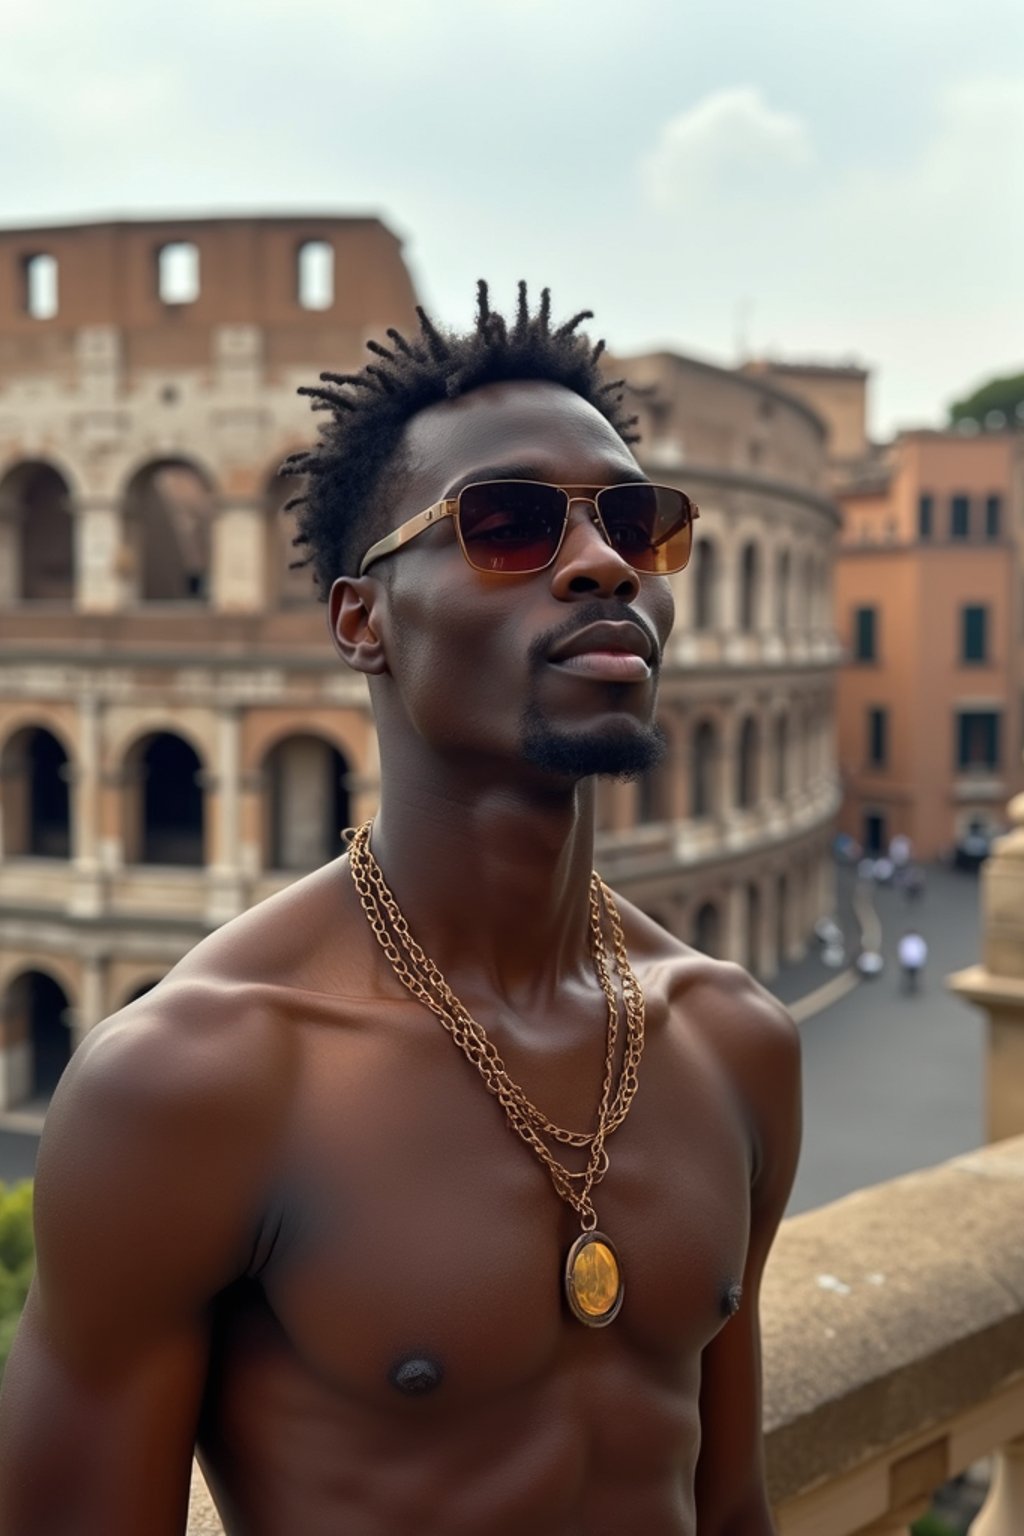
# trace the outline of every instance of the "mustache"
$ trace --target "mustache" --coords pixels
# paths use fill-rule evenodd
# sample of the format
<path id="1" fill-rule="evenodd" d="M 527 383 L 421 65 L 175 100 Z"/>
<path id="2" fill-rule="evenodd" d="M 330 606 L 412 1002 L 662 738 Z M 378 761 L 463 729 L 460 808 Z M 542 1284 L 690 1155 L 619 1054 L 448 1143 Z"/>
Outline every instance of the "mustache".
<path id="1" fill-rule="evenodd" d="M 657 670 L 661 663 L 661 648 L 650 624 L 629 604 L 607 599 L 596 599 L 575 606 L 571 616 L 561 625 L 538 636 L 530 645 L 528 654 L 529 664 L 538 666 L 544 662 L 555 647 L 566 641 L 591 624 L 606 621 L 631 623 L 640 629 L 649 640 L 653 669 Z"/>

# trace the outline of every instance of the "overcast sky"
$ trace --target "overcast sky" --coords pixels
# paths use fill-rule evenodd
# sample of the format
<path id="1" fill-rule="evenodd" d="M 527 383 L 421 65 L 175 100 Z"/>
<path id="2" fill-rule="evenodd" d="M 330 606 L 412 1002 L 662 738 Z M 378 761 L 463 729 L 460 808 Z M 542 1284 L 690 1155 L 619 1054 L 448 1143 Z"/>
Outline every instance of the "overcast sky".
<path id="1" fill-rule="evenodd" d="M 0 224 L 164 212 L 312 210 L 379 213 L 402 237 L 420 296 L 446 322 L 469 320 L 476 276 L 486 274 L 509 305 L 517 277 L 553 287 L 556 312 L 590 306 L 614 351 L 668 346 L 732 364 L 741 350 L 791 359 L 860 360 L 874 369 L 873 431 L 941 421 L 947 402 L 993 372 L 1024 370 L 1024 3 L 1020 0 L 784 0 L 213 0 L 0 0 Z"/>

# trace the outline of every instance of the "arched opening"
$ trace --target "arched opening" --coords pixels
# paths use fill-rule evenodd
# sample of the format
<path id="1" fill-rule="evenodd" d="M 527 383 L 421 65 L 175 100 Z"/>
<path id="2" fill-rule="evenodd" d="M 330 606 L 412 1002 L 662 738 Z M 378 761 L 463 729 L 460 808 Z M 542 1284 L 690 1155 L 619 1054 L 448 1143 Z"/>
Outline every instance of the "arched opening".
<path id="1" fill-rule="evenodd" d="M 306 310 L 321 311 L 330 309 L 334 302 L 334 281 L 335 261 L 333 247 L 325 240 L 308 240 L 298 247 L 296 265 L 297 297 L 300 307 Z"/>
<path id="2" fill-rule="evenodd" d="M 760 969 L 761 959 L 760 952 L 761 914 L 761 894 L 757 884 L 750 882 L 746 888 L 745 902 L 746 908 L 746 942 L 745 963 L 748 970 L 755 975 Z"/>
<path id="3" fill-rule="evenodd" d="M 773 751 L 774 763 L 774 794 L 777 799 L 782 799 L 788 790 L 789 727 L 787 715 L 780 715 L 775 718 Z"/>
<path id="4" fill-rule="evenodd" d="M 269 591 L 271 604 L 281 607 L 308 607 L 315 599 L 313 576 L 309 567 L 291 568 L 294 562 L 305 557 L 305 550 L 294 545 L 297 529 L 296 510 L 285 510 L 288 502 L 304 488 L 304 478 L 297 476 L 280 476 L 272 474 L 267 485 L 264 502 L 267 516 Z"/>
<path id="5" fill-rule="evenodd" d="M 134 556 L 138 597 L 145 602 L 193 602 L 205 600 L 208 594 L 211 532 L 215 501 L 212 489 L 194 466 L 180 459 L 147 465 L 134 476 L 127 490 L 125 508 Z"/>
<path id="6" fill-rule="evenodd" d="M 739 614 L 740 628 L 743 633 L 754 633 L 760 626 L 760 557 L 757 545 L 750 541 L 742 549 L 740 564 L 740 595 Z"/>
<path id="7" fill-rule="evenodd" d="M 267 786 L 266 809 L 265 866 L 276 870 L 308 871 L 337 856 L 341 851 L 340 832 L 350 824 L 348 780 L 350 769 L 345 757 L 327 741 L 311 735 L 295 735 L 281 741 L 266 755 L 264 775 Z"/>
<path id="8" fill-rule="evenodd" d="M 157 291 L 161 303 L 171 306 L 190 305 L 198 299 L 200 291 L 200 257 L 198 247 L 190 241 L 175 241 L 162 245 L 157 252 Z"/>
<path id="9" fill-rule="evenodd" d="M 780 634 L 785 634 L 789 627 L 790 621 L 790 555 L 787 548 L 778 552 L 776 559 L 776 626 Z"/>
<path id="10" fill-rule="evenodd" d="M 712 540 L 705 538 L 697 543 L 694 559 L 694 626 L 697 631 L 713 630 L 718 624 L 718 578 L 716 549 Z"/>
<path id="11" fill-rule="evenodd" d="M 51 465 L 40 462 L 26 462 L 10 470 L 0 484 L 0 516 L 14 522 L 14 544 L 11 552 L 17 570 L 8 573 L 3 585 L 16 601 L 69 602 L 74 592 L 74 541 L 69 488 L 62 475 Z"/>
<path id="12" fill-rule="evenodd" d="M 7 857 L 35 857 L 67 859 L 71 851 L 68 758 L 63 746 L 50 732 L 40 727 L 24 727 L 7 742 L 0 763 L 0 791 L 3 809 L 4 851 Z"/>
<path id="13" fill-rule="evenodd" d="M 716 958 L 720 957 L 721 925 L 719 910 L 713 902 L 704 902 L 697 911 L 694 922 L 694 947 L 712 957 Z"/>
<path id="14" fill-rule="evenodd" d="M 672 803 L 673 755 L 670 735 L 664 757 L 652 769 L 640 776 L 637 782 L 637 817 L 640 824 L 665 822 L 672 819 Z"/>
<path id="15" fill-rule="evenodd" d="M 10 1096 L 14 1103 L 37 1099 L 48 1100 L 70 1058 L 71 1048 L 68 999 L 62 987 L 47 974 L 37 970 L 28 970 L 13 979 L 8 987 L 4 1002 L 3 1034 Z"/>
<path id="16" fill-rule="evenodd" d="M 711 817 L 716 813 L 718 800 L 717 789 L 718 745 L 717 732 L 713 722 L 706 720 L 697 724 L 693 732 L 691 792 L 691 816 L 696 819 Z"/>
<path id="17" fill-rule="evenodd" d="M 757 721 L 753 716 L 749 716 L 743 721 L 740 732 L 737 765 L 736 797 L 738 806 L 744 809 L 753 807 L 758 797 L 758 765 L 760 734 Z"/>
<path id="18" fill-rule="evenodd" d="M 137 743 L 128 759 L 125 789 L 126 813 L 129 821 L 125 843 L 126 859 L 143 864 L 201 866 L 204 861 L 204 796 L 201 778 L 201 762 L 190 744 L 172 733 L 155 733 Z"/>

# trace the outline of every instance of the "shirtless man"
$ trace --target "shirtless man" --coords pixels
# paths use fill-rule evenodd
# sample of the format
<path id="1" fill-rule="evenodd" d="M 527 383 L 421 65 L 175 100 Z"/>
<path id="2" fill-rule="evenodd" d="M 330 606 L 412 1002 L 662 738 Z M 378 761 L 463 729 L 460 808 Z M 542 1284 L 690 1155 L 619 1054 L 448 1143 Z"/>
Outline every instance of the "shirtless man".
<path id="1" fill-rule="evenodd" d="M 8 1368 L 0 1417 L 0 1529 L 8 1536 L 181 1536 L 194 1445 L 231 1536 L 769 1536 L 760 1417 L 759 1279 L 794 1176 L 799 1134 L 798 1043 L 787 1014 L 739 969 L 693 952 L 632 907 L 593 884 L 593 775 L 642 772 L 662 749 L 654 719 L 659 662 L 673 617 L 668 572 L 686 562 L 694 509 L 679 492 L 645 489 L 618 389 L 606 387 L 577 321 L 552 331 L 547 299 L 505 327 L 482 293 L 475 331 L 397 338 L 356 382 L 328 378 L 319 394 L 330 415 L 317 446 L 288 466 L 309 476 L 298 519 L 340 658 L 368 679 L 382 752 L 380 812 L 350 852 L 207 937 L 155 990 L 93 1032 L 77 1053 L 51 1105 L 37 1178 L 38 1274 Z M 580 1133 L 569 1143 L 543 1131 L 548 1124 Z"/>

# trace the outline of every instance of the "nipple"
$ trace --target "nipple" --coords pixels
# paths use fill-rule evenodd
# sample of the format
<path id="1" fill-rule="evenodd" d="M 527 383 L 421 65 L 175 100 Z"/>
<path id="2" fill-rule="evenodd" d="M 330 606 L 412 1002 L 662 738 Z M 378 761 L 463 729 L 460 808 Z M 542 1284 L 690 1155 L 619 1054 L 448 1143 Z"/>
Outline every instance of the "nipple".
<path id="1" fill-rule="evenodd" d="M 389 1377 L 391 1384 L 404 1394 L 412 1396 L 428 1393 L 434 1390 L 440 1385 L 443 1378 L 443 1370 L 439 1363 L 423 1357 L 409 1357 L 398 1362 L 392 1369 Z"/>

